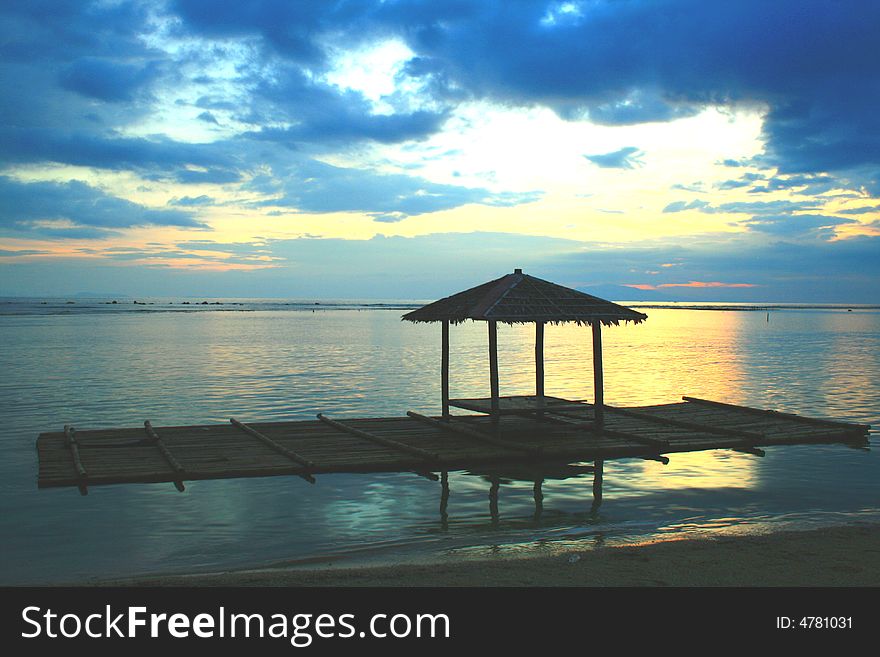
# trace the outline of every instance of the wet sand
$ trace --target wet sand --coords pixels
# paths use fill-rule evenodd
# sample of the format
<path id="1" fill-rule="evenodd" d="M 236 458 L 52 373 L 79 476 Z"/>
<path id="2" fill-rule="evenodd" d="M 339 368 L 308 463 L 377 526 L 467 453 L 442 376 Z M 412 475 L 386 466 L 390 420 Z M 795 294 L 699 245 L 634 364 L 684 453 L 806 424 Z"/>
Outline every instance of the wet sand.
<path id="1" fill-rule="evenodd" d="M 551 556 L 529 557 L 499 557 L 487 559 L 361 567 L 334 565 L 315 569 L 285 568 L 234 571 L 209 574 L 169 575 L 89 583 L 116 586 L 375 586 L 400 587 L 437 586 L 735 586 L 880 586 L 880 525 L 865 524 L 804 531 L 657 542 L 639 545 L 564 552 Z"/>

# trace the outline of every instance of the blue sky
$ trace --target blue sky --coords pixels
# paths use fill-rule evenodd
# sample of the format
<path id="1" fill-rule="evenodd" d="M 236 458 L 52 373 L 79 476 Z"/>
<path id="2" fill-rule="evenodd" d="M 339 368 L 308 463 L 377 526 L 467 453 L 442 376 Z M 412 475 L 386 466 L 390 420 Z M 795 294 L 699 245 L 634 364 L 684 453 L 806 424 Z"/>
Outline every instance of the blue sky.
<path id="1" fill-rule="evenodd" d="M 0 2 L 0 73 L 5 91 L 0 106 L 0 295 L 61 295 L 89 291 L 142 295 L 291 296 L 433 298 L 521 267 L 535 275 L 618 298 L 880 303 L 880 57 L 880 4 L 872 2 L 702 2 L 693 0 L 548 2 L 467 0 L 314 2 L 174 0 L 146 2 L 105 0 Z"/>

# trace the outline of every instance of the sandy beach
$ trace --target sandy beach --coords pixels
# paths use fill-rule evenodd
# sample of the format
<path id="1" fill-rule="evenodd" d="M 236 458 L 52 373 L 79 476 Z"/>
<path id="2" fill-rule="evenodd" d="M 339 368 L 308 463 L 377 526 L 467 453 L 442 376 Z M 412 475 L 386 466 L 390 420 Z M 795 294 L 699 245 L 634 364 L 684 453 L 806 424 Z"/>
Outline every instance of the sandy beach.
<path id="1" fill-rule="evenodd" d="M 663 541 L 638 545 L 566 552 L 546 557 L 499 557 L 491 559 L 365 567 L 328 566 L 315 569 L 285 568 L 234 571 L 209 574 L 171 575 L 98 582 L 92 584 L 118 586 L 367 586 L 400 587 L 437 586 L 687 586 L 880 586 L 880 525 L 866 524 L 771 534 Z"/>

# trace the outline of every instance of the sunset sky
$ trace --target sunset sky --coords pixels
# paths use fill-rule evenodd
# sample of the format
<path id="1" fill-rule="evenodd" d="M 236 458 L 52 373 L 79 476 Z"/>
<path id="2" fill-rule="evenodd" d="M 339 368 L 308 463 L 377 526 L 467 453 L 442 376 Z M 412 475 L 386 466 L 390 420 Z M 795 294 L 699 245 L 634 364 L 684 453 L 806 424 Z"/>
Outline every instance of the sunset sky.
<path id="1" fill-rule="evenodd" d="M 0 77 L 0 296 L 98 294 L 431 299 L 520 268 L 533 275 L 616 299 L 655 299 L 880 303 L 880 2 L 637 0 L 562 2 L 465 0 L 305 1 L 274 0 L 62 1 L 20 0 L 0 7 Z"/>

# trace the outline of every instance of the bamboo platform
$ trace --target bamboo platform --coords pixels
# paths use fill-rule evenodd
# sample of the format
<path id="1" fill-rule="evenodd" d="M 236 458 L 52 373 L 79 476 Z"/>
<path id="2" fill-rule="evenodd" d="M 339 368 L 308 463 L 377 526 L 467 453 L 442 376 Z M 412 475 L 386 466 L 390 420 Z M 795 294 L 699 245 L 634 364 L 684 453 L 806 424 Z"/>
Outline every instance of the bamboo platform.
<path id="1" fill-rule="evenodd" d="M 559 465 L 631 457 L 668 461 L 668 454 L 705 450 L 732 449 L 762 456 L 764 446 L 816 443 L 840 443 L 861 448 L 867 444 L 868 426 L 799 416 L 684 397 L 682 403 L 623 408 L 604 406 L 604 422 L 599 426 L 593 421 L 594 409 L 590 404 L 573 402 L 530 412 L 535 405 L 526 398 L 509 398 L 502 404 L 510 412 L 520 399 L 525 410 L 494 417 L 479 415 L 431 418 L 411 412 L 404 417 L 335 419 L 319 414 L 317 420 L 285 422 L 242 422 L 233 418 L 229 424 L 155 427 L 147 420 L 144 427 L 79 431 L 66 426 L 64 431 L 41 434 L 37 440 L 40 488 L 78 487 L 84 495 L 89 485 L 170 482 L 182 491 L 186 480 L 293 475 L 314 483 L 315 475 L 338 473 L 414 472 L 437 479 L 432 473 L 514 466 Z"/>

